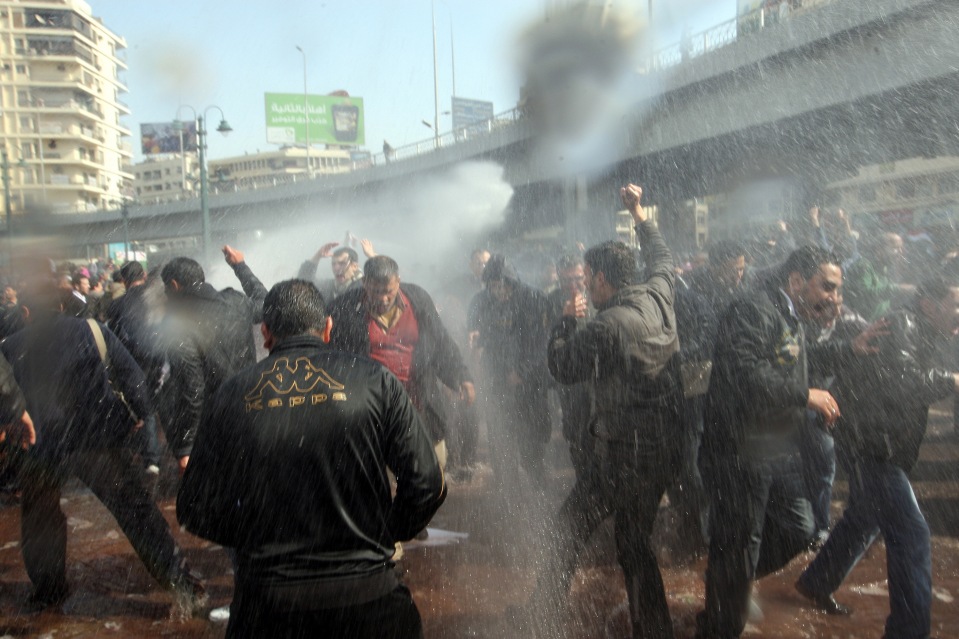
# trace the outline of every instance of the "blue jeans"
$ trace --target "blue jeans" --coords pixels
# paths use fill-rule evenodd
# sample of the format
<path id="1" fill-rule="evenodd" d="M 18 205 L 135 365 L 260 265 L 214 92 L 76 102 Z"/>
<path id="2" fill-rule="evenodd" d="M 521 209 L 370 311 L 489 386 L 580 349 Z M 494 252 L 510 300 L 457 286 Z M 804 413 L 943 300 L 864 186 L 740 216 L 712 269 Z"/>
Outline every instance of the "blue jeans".
<path id="1" fill-rule="evenodd" d="M 890 610 L 885 629 L 885 639 L 926 638 L 930 634 L 931 600 L 931 552 L 929 528 L 920 510 L 911 485 L 904 470 L 888 462 L 871 459 L 846 460 L 843 455 L 839 459 L 849 474 L 850 496 L 848 506 L 821 551 L 800 577 L 800 581 L 807 590 L 825 596 L 835 591 L 860 559 L 879 533 L 883 534 L 886 544 Z"/>
<path id="2" fill-rule="evenodd" d="M 812 412 L 799 430 L 799 445 L 802 461 L 802 473 L 807 497 L 811 503 L 816 533 L 828 531 L 830 524 L 830 508 L 833 483 L 836 471 L 836 462 L 835 443 L 832 435 L 824 430 L 820 425 L 820 417 Z"/>

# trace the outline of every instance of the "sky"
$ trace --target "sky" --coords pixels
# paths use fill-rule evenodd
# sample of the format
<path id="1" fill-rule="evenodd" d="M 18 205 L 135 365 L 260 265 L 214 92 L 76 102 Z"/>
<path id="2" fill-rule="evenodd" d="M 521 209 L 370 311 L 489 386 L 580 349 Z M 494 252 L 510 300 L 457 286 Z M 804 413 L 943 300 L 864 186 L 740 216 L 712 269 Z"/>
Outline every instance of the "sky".
<path id="1" fill-rule="evenodd" d="M 201 112 L 218 105 L 234 131 L 226 138 L 210 132 L 207 156 L 217 158 L 276 149 L 265 140 L 264 92 L 303 93 L 304 51 L 308 92 L 317 95 L 342 89 L 365 100 L 366 148 L 379 153 L 385 139 L 395 148 L 430 138 L 434 133 L 421 122 L 434 120 L 433 50 L 430 0 L 198 0 L 88 0 L 94 16 L 127 41 L 125 81 L 130 93 L 120 97 L 133 111 L 124 121 L 134 134 L 135 162 L 141 159 L 138 142 L 140 123 L 173 121 L 181 103 Z M 515 68 L 515 43 L 524 29 L 545 16 L 547 2 L 540 0 L 434 0 L 440 112 L 450 110 L 455 59 L 455 87 L 458 97 L 492 101 L 496 114 L 515 107 L 522 82 Z M 653 49 L 675 43 L 684 27 L 697 32 L 735 17 L 736 0 L 653 0 Z M 614 6 L 646 21 L 649 0 L 613 1 Z M 440 115 L 440 132 L 451 130 L 450 115 Z M 219 110 L 208 110 L 211 131 L 219 123 Z M 191 110 L 182 108 L 179 119 L 191 119 Z"/>

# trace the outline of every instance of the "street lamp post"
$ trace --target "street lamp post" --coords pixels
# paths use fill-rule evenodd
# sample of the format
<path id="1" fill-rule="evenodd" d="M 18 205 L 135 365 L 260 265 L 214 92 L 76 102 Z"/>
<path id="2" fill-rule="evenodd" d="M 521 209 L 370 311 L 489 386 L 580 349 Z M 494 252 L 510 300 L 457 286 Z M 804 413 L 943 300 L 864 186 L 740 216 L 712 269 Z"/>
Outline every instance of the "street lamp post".
<path id="1" fill-rule="evenodd" d="M 123 222 L 124 244 L 124 263 L 130 261 L 129 252 L 129 226 L 128 222 L 129 218 L 129 211 L 127 199 L 124 199 L 121 206 L 121 214 Z"/>
<path id="2" fill-rule="evenodd" d="M 303 62 L 303 89 L 304 105 L 305 129 L 306 165 L 308 178 L 312 180 L 313 174 L 312 167 L 310 161 L 310 117 L 308 105 L 307 74 L 307 61 L 305 51 L 297 44 L 296 49 L 302 54 Z"/>
<path id="3" fill-rule="evenodd" d="M 177 112 L 176 124 L 182 128 L 179 118 L 180 110 L 187 108 L 193 112 L 196 124 L 197 135 L 198 157 L 200 168 L 200 189 L 202 236 L 202 249 L 204 262 L 210 259 L 211 236 L 208 200 L 208 170 L 206 156 L 206 138 L 207 132 L 204 126 L 204 121 L 208 112 L 212 109 L 219 111 L 222 120 L 216 130 L 224 135 L 228 134 L 232 129 L 226 120 L 221 108 L 215 105 L 211 105 L 204 110 L 202 116 L 190 105 L 181 105 Z"/>

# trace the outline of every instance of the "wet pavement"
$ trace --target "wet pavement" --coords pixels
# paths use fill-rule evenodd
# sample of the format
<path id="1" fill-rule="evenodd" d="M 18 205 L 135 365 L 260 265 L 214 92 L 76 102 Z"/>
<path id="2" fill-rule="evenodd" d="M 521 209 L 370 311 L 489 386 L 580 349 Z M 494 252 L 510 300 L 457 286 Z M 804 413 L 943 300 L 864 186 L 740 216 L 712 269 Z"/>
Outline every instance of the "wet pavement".
<path id="1" fill-rule="evenodd" d="M 493 495 L 488 469 L 481 469 L 470 482 L 451 483 L 450 497 L 432 524 L 433 528 L 468 533 L 468 537 L 446 545 L 409 545 L 399 566 L 424 619 L 425 637 L 432 639 L 521 637 L 503 615 L 507 607 L 523 603 L 531 592 L 543 551 L 539 538 L 544 514 L 556 508 L 573 480 L 560 440 L 554 439 L 550 454 L 554 469 L 550 490 L 545 496 L 521 485 L 516 492 L 527 496 L 505 500 Z M 19 552 L 19 510 L 9 503 L 0 507 L 0 637 L 147 637 L 222 638 L 226 626 L 201 619 L 171 620 L 171 598 L 153 582 L 106 510 L 81 486 L 64 492 L 63 508 L 69 519 L 68 577 L 73 591 L 61 610 L 28 615 L 21 612 L 30 590 Z M 850 617 L 830 617 L 812 610 L 791 586 L 812 555 L 802 555 L 784 570 L 759 582 L 757 595 L 765 618 L 748 626 L 745 636 L 793 639 L 816 637 L 880 638 L 888 609 L 883 546 L 877 542 L 835 595 L 854 610 Z M 917 494 L 933 532 L 933 637 L 959 637 L 959 612 L 953 599 L 959 596 L 959 439 L 953 434 L 950 407 L 942 405 L 934 409 L 920 464 L 914 475 Z M 570 638 L 628 637 L 624 582 L 615 561 L 611 529 L 608 523 L 596 534 L 573 582 L 569 615 Z M 702 608 L 704 558 L 686 566 L 670 565 L 670 512 L 665 505 L 656 528 L 665 582 L 677 639 L 692 637 L 695 613 Z M 214 605 L 227 605 L 231 594 L 230 564 L 223 550 L 175 529 L 178 539 L 197 571 L 203 575 Z M 847 484 L 840 479 L 833 501 L 834 517 L 840 514 Z M 159 500 L 165 516 L 175 526 L 174 501 L 170 495 Z"/>

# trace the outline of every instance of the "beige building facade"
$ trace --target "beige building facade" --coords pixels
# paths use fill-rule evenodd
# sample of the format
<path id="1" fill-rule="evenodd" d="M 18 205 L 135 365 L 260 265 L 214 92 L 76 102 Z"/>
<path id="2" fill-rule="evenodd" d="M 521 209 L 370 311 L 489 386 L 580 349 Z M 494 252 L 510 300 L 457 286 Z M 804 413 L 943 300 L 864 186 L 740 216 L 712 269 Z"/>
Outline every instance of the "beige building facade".
<path id="1" fill-rule="evenodd" d="M 0 0 L 0 125 L 9 167 L 12 212 L 16 215 L 32 210 L 45 210 L 60 213 L 84 212 L 119 206 L 125 196 L 131 195 L 132 175 L 125 170 L 133 154 L 127 139 L 131 133 L 120 120 L 130 112 L 120 98 L 127 90 L 123 80 L 125 40 L 108 29 L 82 0 Z"/>

